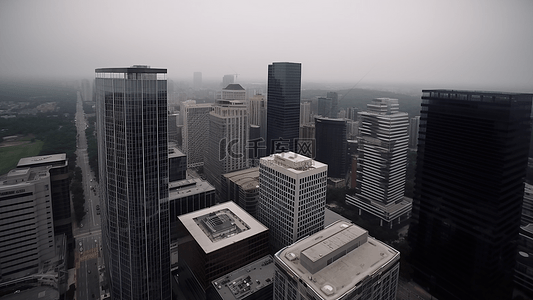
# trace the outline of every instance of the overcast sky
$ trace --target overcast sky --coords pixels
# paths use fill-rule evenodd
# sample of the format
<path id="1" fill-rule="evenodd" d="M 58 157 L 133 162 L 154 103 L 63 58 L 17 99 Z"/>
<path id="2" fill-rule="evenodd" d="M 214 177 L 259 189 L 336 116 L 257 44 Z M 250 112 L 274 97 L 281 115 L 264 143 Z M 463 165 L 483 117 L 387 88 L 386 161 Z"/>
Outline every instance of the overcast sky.
<path id="1" fill-rule="evenodd" d="M 363 0 L 296 1 L 292 0 L 223 0 L 116 1 L 104 0 L 32 1 L 0 0 L 0 77 L 79 77 L 94 78 L 94 68 L 127 66 L 142 64 L 168 69 L 169 78 L 192 79 L 192 72 L 201 71 L 204 78 L 221 78 L 225 74 L 239 73 L 239 80 L 266 82 L 268 64 L 277 61 L 302 62 L 302 81 L 382 82 L 428 84 L 430 88 L 456 86 L 476 88 L 494 87 L 493 90 L 516 90 L 533 92 L 533 1 L 529 0 Z"/>

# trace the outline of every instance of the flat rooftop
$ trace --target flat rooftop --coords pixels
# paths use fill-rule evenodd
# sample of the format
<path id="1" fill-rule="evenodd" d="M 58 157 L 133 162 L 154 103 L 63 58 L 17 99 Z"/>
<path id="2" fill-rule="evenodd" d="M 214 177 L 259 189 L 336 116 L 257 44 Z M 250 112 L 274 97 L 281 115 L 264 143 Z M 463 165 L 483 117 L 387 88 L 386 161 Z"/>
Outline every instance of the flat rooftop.
<path id="1" fill-rule="evenodd" d="M 35 165 L 49 164 L 57 162 L 63 162 L 67 160 L 66 155 L 67 154 L 64 153 L 60 154 L 55 154 L 42 156 L 38 156 L 22 158 L 18 161 L 17 167 L 29 167 Z"/>
<path id="2" fill-rule="evenodd" d="M 168 158 L 181 157 L 186 155 L 182 152 L 176 147 L 169 147 L 169 151 Z"/>
<path id="3" fill-rule="evenodd" d="M 259 167 L 253 167 L 255 168 L 250 168 L 233 172 L 231 173 L 223 174 L 223 176 L 238 185 L 242 187 L 244 190 L 255 189 L 259 187 Z"/>
<path id="4" fill-rule="evenodd" d="M 343 221 L 338 221 L 318 232 L 283 249 L 276 253 L 276 259 L 295 274 L 320 296 L 324 299 L 336 299 L 352 289 L 368 276 L 380 271 L 381 267 L 399 259 L 400 252 L 373 238 L 367 236 L 367 231 L 349 222 Z M 346 249 L 347 254 L 339 256 L 338 251 Z M 322 267 L 316 268 L 317 265 L 323 265 Z M 326 264 L 321 260 L 328 260 Z"/>
<path id="5" fill-rule="evenodd" d="M 290 152 L 277 153 L 260 159 L 261 164 L 269 166 L 276 165 L 285 169 L 295 174 L 299 174 L 308 170 L 311 169 L 327 168 L 327 165 L 317 161 L 305 156 L 289 151 Z"/>
<path id="6" fill-rule="evenodd" d="M 250 295 L 266 287 L 272 287 L 275 270 L 275 265 L 273 262 L 273 256 L 268 255 L 242 267 L 211 282 L 213 286 L 223 300 L 238 300 Z"/>
<path id="7" fill-rule="evenodd" d="M 204 192 L 215 192 L 215 188 L 210 184 L 206 181 L 205 181 L 200 178 L 193 178 L 189 179 L 186 179 L 178 181 L 170 182 L 169 185 L 169 201 L 175 200 L 187 196 L 198 194 Z"/>
<path id="8" fill-rule="evenodd" d="M 179 216 L 177 217 L 204 251 L 207 254 L 215 251 L 237 242 L 256 235 L 263 232 L 268 231 L 268 228 L 255 219 L 231 200 L 227 202 Z"/>

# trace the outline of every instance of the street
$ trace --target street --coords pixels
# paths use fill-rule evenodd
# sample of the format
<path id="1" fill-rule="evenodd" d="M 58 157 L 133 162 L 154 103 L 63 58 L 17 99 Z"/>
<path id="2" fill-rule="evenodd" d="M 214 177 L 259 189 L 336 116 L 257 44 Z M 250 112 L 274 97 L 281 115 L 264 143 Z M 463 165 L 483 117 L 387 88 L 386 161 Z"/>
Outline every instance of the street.
<path id="1" fill-rule="evenodd" d="M 76 277 L 76 292 L 78 300 L 100 299 L 100 284 L 101 272 L 103 265 L 101 231 L 101 224 L 99 210 L 100 204 L 97 186 L 94 175 L 91 170 L 89 164 L 87 150 L 87 142 L 85 131 L 87 126 L 85 116 L 83 110 L 83 105 L 80 93 L 78 91 L 76 119 L 76 124 L 78 136 L 77 159 L 77 165 L 82 169 L 82 184 L 84 189 L 86 214 L 82 221 L 74 226 L 73 232 L 76 243 L 75 257 Z"/>

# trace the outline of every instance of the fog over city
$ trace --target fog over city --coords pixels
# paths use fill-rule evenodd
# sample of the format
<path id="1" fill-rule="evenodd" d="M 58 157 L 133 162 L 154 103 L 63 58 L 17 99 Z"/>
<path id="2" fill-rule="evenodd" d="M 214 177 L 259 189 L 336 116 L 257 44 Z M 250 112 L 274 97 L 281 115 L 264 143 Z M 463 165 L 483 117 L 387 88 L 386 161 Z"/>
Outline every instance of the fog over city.
<path id="1" fill-rule="evenodd" d="M 182 0 L 178 1 L 1 1 L 0 6 L 0 78 L 93 78 L 95 68 L 128 66 L 142 64 L 168 69 L 168 78 L 192 81 L 193 72 L 202 71 L 204 79 L 220 80 L 224 74 L 239 74 L 238 81 L 266 82 L 267 65 L 276 61 L 302 62 L 302 82 L 345 82 L 349 84 L 361 83 L 416 84 L 428 88 L 465 88 L 530 92 L 533 79 L 533 17 L 533 2 L 528 0 L 490 1 L 429 1 L 417 0 L 395 1 L 358 1 L 354 0 L 326 1 L 245 1 L 241 0 L 219 1 Z"/>

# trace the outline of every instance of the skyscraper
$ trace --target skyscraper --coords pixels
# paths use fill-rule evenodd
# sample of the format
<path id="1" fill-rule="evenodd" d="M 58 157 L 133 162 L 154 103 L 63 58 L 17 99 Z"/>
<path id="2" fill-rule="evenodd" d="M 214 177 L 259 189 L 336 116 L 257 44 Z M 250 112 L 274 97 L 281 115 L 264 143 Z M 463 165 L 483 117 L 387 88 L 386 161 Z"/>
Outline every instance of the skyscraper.
<path id="1" fill-rule="evenodd" d="M 196 104 L 196 100 L 188 100 L 180 103 L 180 123 L 183 125 L 182 130 L 182 150 L 187 156 L 187 167 L 190 168 L 204 165 L 204 157 L 209 131 L 209 113 L 213 110 L 212 103 L 204 103 Z"/>
<path id="2" fill-rule="evenodd" d="M 258 162 L 260 157 L 266 156 L 267 125 L 267 108 L 266 97 L 262 95 L 258 94 L 251 97 L 248 102 L 249 124 L 257 130 L 257 125 L 259 128 L 259 137 L 255 137 L 251 128 L 250 136 L 250 140 L 255 138 L 259 139 L 257 142 L 257 147 L 253 147 L 255 144 L 249 144 L 250 148 L 250 152 L 249 159 L 254 161 L 250 162 L 255 166 L 258 166 Z M 255 143 L 255 141 L 250 141 L 250 143 Z"/>
<path id="3" fill-rule="evenodd" d="M 337 178 L 342 178 L 346 177 L 347 161 L 346 119 L 315 118 L 315 124 L 316 154 L 315 159 L 328 165 L 328 177 Z"/>
<path id="4" fill-rule="evenodd" d="M 420 121 L 420 116 L 416 116 L 412 118 L 411 118 L 409 122 L 409 149 L 413 150 L 417 150 L 418 138 L 418 132 Z"/>
<path id="5" fill-rule="evenodd" d="M 356 193 L 355 197 L 347 195 L 346 202 L 381 219 L 381 226 L 385 221 L 391 228 L 394 221 L 400 222 L 402 217 L 407 218 L 411 209 L 411 200 L 404 197 L 408 144 L 408 113 L 399 112 L 398 99 L 377 98 L 367 105 L 367 111 L 359 113 L 360 122 L 358 144 L 358 152 Z"/>
<path id="6" fill-rule="evenodd" d="M 305 101 L 300 104 L 300 126 L 306 125 L 312 122 L 311 107 L 311 101 Z"/>
<path id="7" fill-rule="evenodd" d="M 411 257 L 415 271 L 415 279 L 435 292 L 437 297 L 448 299 L 511 299 L 510 289 L 520 224 L 523 193 L 531 131 L 530 118 L 532 94 L 527 94 L 442 90 L 424 90 L 422 97 L 416 176 L 414 191 L 412 218 L 409 234 L 412 249 Z"/>
<path id="8" fill-rule="evenodd" d="M 267 118 L 267 153 L 278 153 L 284 151 L 294 151 L 294 142 L 298 139 L 299 135 L 300 94 L 301 92 L 301 63 L 279 62 L 275 62 L 268 66 L 268 84 L 267 101 L 268 105 Z"/>
<path id="9" fill-rule="evenodd" d="M 292 152 L 285 152 L 261 158 L 260 163 L 260 178 L 258 212 L 258 220 L 270 229 L 270 242 L 273 249 L 277 251 L 283 247 L 287 246 L 308 235 L 316 233 L 324 228 L 324 214 L 326 198 L 327 180 L 327 170 L 328 166 L 312 159 Z"/>
<path id="10" fill-rule="evenodd" d="M 339 108 L 339 101 L 337 92 L 328 92 L 326 96 L 326 97 L 331 99 L 331 108 L 329 117 L 332 118 L 338 118 Z"/>
<path id="11" fill-rule="evenodd" d="M 135 66 L 127 68 L 108 68 L 96 69 L 96 97 L 100 182 L 103 209 L 102 228 L 104 253 L 109 279 L 112 299 L 170 299 L 171 292 L 170 275 L 170 261 L 168 189 L 167 112 L 167 92 L 166 69 L 157 69 L 144 66 Z"/>
<path id="12" fill-rule="evenodd" d="M 245 99 L 245 90 L 238 84 L 229 84 L 222 92 L 221 99 L 218 99 L 209 115 L 209 126 L 207 146 L 205 151 L 204 168 L 207 179 L 214 186 L 219 194 L 221 186 L 221 175 L 227 173 L 243 169 L 248 167 L 248 157 L 247 146 L 249 130 L 248 114 Z"/>
<path id="13" fill-rule="evenodd" d="M 318 102 L 317 107 L 318 105 L 318 115 L 324 117 L 330 117 L 332 108 L 332 99 L 330 98 L 323 97 L 319 97 L 317 101 Z"/>

